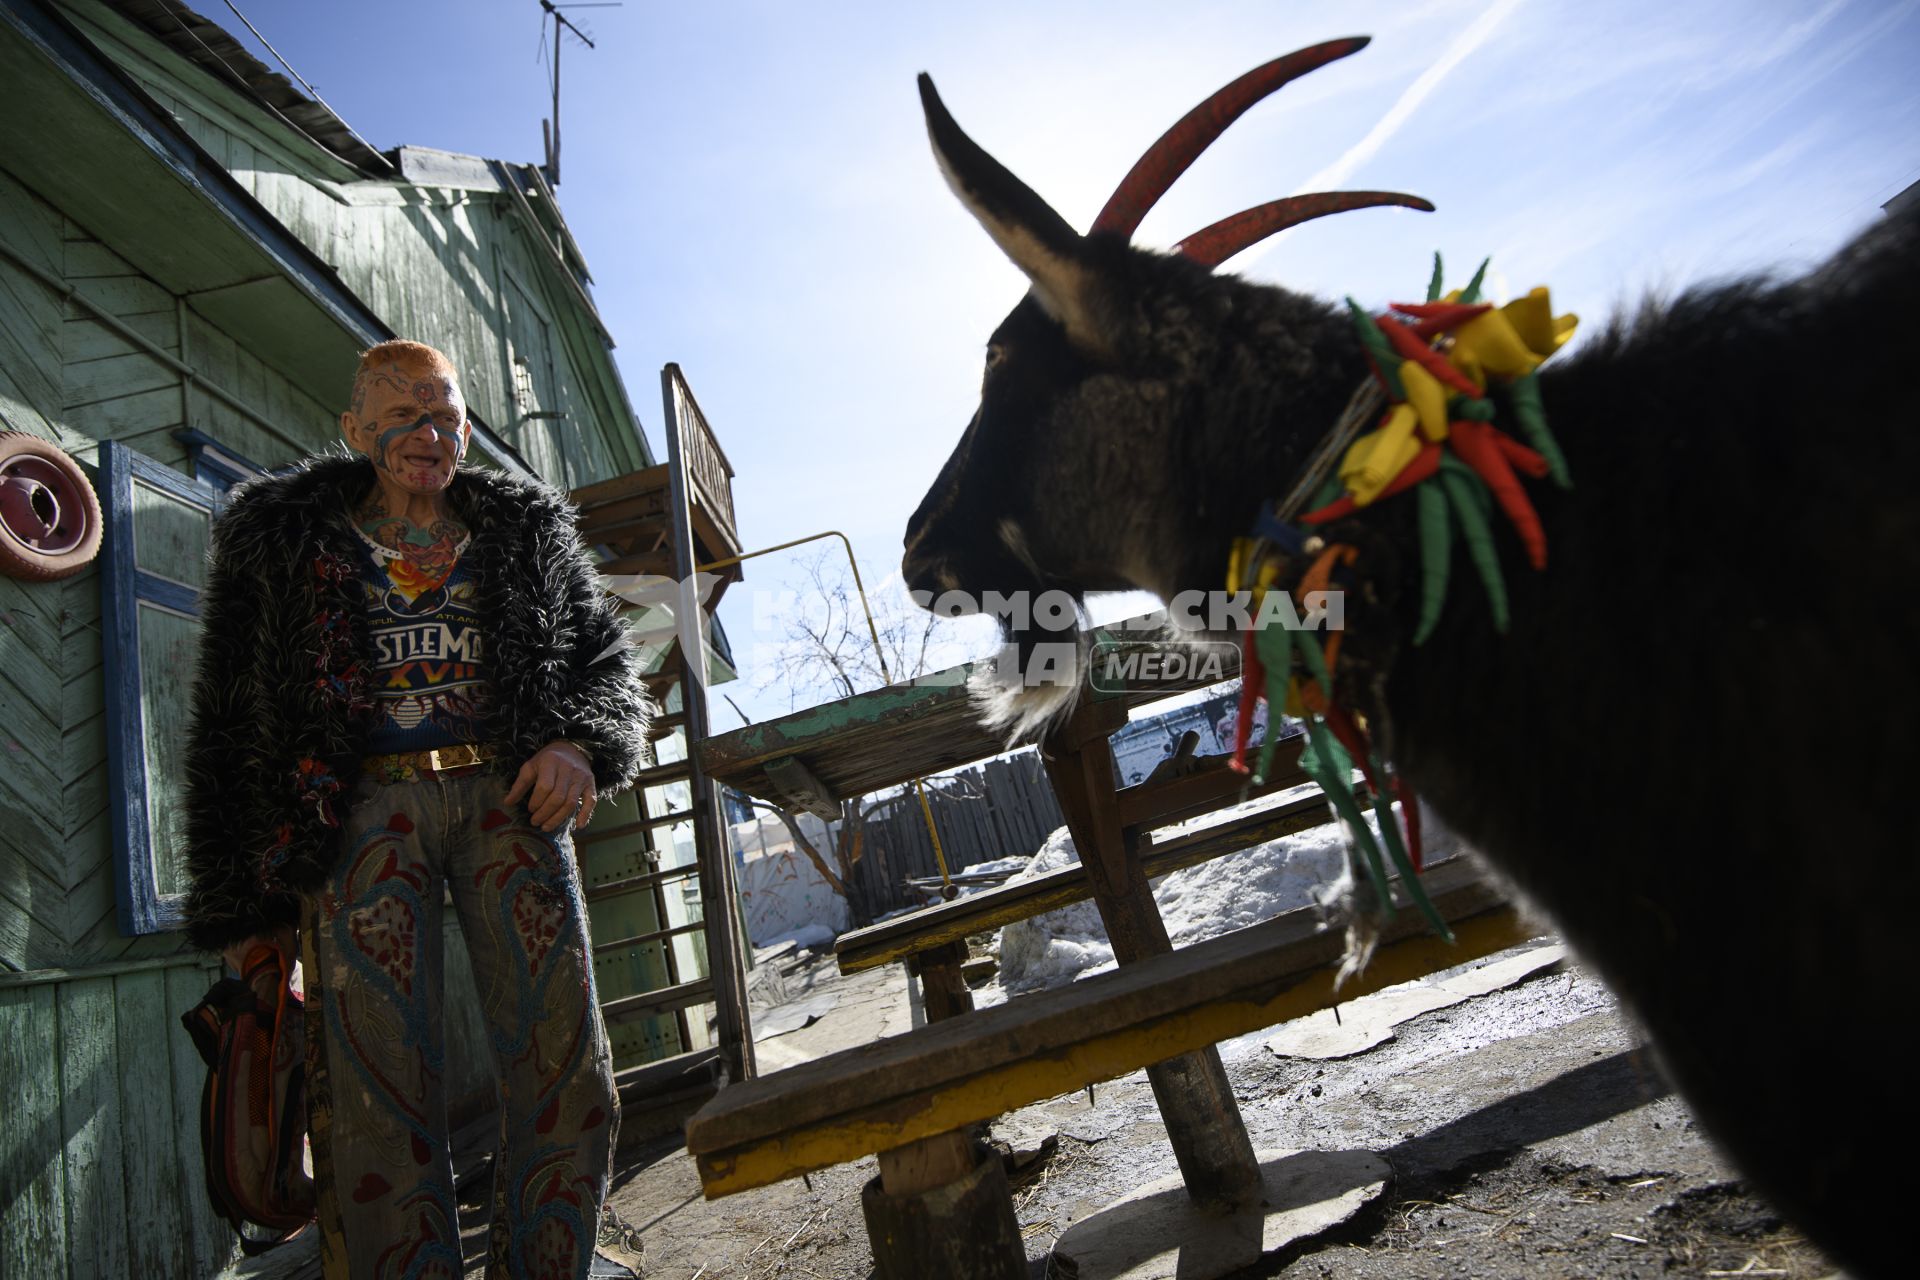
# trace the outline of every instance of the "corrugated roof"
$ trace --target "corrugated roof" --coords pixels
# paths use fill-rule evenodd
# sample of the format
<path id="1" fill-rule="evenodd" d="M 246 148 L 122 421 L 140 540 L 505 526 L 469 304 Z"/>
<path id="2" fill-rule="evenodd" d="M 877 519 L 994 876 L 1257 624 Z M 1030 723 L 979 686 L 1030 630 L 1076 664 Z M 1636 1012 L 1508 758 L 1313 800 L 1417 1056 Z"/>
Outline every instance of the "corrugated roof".
<path id="1" fill-rule="evenodd" d="M 335 113 L 294 86 L 285 76 L 270 69 L 218 24 L 175 0 L 104 0 L 107 5 L 222 82 L 257 101 L 345 163 L 370 177 L 392 177 L 397 171 L 387 157 L 360 139 Z"/>

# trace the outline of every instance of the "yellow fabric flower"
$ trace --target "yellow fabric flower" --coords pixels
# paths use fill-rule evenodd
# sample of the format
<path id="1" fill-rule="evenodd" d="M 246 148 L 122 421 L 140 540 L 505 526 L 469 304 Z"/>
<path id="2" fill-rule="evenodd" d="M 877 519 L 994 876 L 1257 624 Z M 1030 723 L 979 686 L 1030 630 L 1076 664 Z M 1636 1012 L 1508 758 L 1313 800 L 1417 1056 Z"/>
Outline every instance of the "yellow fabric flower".
<path id="1" fill-rule="evenodd" d="M 1373 501 L 1384 487 L 1418 454 L 1422 444 L 1415 433 L 1418 417 L 1412 404 L 1393 404 L 1382 426 L 1359 437 L 1349 448 L 1341 464 L 1340 478 L 1352 495 L 1356 506 L 1364 506 Z"/>
<path id="2" fill-rule="evenodd" d="M 1438 442 L 1447 438 L 1448 432 L 1447 402 L 1450 390 L 1416 361 L 1408 360 L 1400 364 L 1399 375 L 1408 402 L 1415 411 L 1421 434 L 1429 441 Z"/>
<path id="3" fill-rule="evenodd" d="M 1577 316 L 1570 314 L 1554 317 L 1551 313 L 1550 291 L 1546 286 L 1536 286 L 1528 294 L 1505 305 L 1500 310 L 1508 319 L 1517 335 L 1533 353 L 1543 359 L 1555 353 L 1572 335 L 1578 321 Z"/>

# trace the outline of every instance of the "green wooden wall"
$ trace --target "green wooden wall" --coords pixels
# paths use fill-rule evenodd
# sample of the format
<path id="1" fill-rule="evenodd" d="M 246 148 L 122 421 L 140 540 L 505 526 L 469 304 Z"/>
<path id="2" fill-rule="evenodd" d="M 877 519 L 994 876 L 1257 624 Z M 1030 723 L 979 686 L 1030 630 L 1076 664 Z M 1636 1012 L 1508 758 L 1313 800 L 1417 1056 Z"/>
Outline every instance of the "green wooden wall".
<path id="1" fill-rule="evenodd" d="M 0 1277 L 213 1276 L 232 1258 L 230 1234 L 204 1201 L 196 1111 L 204 1071 L 177 1020 L 210 986 L 215 968 L 171 934 L 128 939 L 118 931 L 106 734 L 99 575 L 93 570 L 45 585 L 0 577 L 0 1206 Z M 365 180 L 98 3 L 74 0 L 68 15 L 396 331 L 440 345 L 459 363 L 474 408 L 549 481 L 571 488 L 651 463 L 594 319 L 567 283 L 552 228 L 515 201 L 483 164 L 447 156 L 453 180 L 424 185 Z M 350 371 L 276 365 L 246 342 L 245 309 L 310 305 L 286 287 L 262 288 L 259 298 L 194 298 L 188 285 L 170 289 L 129 263 L 127 235 L 194 235 L 193 227 L 144 228 L 122 221 L 108 244 L 9 170 L 0 148 L 0 243 L 29 267 L 0 254 L 0 427 L 45 437 L 92 466 L 103 441 L 117 440 L 167 466 L 188 467 L 179 429 L 195 428 L 237 454 L 272 467 L 333 441 Z M 455 1098 L 490 1086 L 485 1044 L 456 927 L 449 918 L 447 1035 Z M 242 413 L 95 318 L 95 305 L 254 410 Z M 102 173 L 135 205 L 154 174 Z M 626 937 L 661 922 L 620 919 Z M 168 675 L 179 684 L 155 696 L 179 696 L 191 671 Z"/>
<path id="2" fill-rule="evenodd" d="M 351 289 L 399 334 L 440 346 L 458 365 L 470 404 L 545 478 L 568 489 L 650 465 L 652 460 L 614 379 L 606 342 L 564 280 L 554 247 L 480 161 L 448 155 L 429 184 L 364 179 L 269 117 L 227 85 L 178 58 L 151 37 L 98 3 L 75 3 L 72 12 L 94 38 L 285 226 L 329 263 Z M 535 368 L 536 397 L 516 396 L 515 368 L 523 362 Z M 525 418 L 528 412 L 565 416 Z"/>

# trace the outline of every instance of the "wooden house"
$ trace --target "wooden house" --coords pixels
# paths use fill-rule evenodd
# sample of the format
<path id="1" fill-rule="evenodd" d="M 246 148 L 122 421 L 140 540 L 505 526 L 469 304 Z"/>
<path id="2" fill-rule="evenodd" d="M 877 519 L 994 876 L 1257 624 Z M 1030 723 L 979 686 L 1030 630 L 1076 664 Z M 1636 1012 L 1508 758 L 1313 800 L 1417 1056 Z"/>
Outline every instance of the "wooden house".
<path id="1" fill-rule="evenodd" d="M 379 153 L 207 20 L 171 0 L 0 0 L 0 428 L 51 440 L 89 469 L 106 515 L 106 549 L 86 572 L 55 582 L 0 581 L 0 1278 L 209 1276 L 230 1263 L 234 1239 L 205 1201 L 196 1113 L 204 1071 L 178 1021 L 217 974 L 177 933 L 182 885 L 177 830 L 182 740 L 207 531 L 227 486 L 331 443 L 359 350 L 390 335 L 416 337 L 446 349 L 460 368 L 474 418 L 477 459 L 576 489 L 658 469 L 613 362 L 584 261 L 538 168 L 412 147 Z M 595 932 L 625 939 L 671 932 L 689 906 L 648 895 L 595 906 Z M 653 946 L 595 959 L 604 995 L 663 985 L 664 948 L 698 940 L 670 935 Z M 455 1096 L 480 1098 L 488 1080 L 475 1016 L 448 1025 Z M 617 1048 L 627 1063 L 688 1048 L 670 1017 L 623 1023 Z M 652 857 L 640 839 L 596 845 L 589 878 L 619 879 Z M 448 948 L 450 984 L 462 981 L 463 947 Z"/>

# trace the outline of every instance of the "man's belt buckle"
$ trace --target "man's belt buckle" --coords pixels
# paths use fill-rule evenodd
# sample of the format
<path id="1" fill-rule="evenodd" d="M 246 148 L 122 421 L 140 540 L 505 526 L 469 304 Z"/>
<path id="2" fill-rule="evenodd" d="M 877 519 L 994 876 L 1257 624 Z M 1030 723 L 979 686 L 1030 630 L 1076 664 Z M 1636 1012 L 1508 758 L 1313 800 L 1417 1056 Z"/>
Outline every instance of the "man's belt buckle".
<path id="1" fill-rule="evenodd" d="M 488 757 L 471 744 L 460 744 L 452 747 L 431 749 L 427 753 L 429 767 L 436 773 L 446 769 L 457 768 L 483 763 Z"/>

